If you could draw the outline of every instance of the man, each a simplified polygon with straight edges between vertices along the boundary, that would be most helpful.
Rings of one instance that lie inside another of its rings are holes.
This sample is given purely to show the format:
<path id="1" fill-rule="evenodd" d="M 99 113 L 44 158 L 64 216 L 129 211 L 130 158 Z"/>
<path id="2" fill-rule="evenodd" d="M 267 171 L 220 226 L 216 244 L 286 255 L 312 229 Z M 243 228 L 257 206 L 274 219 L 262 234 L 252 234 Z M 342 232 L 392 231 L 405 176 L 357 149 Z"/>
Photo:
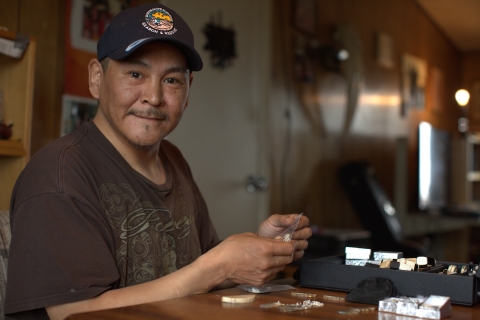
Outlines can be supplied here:
<path id="1" fill-rule="evenodd" d="M 41 318 L 62 319 L 70 314 L 155 301 L 205 292 L 227 281 L 260 285 L 270 280 L 290 262 L 301 257 L 308 244 L 306 240 L 311 234 L 307 218 L 302 217 L 291 242 L 283 242 L 277 237 L 295 219 L 296 215 L 273 215 L 260 225 L 257 234 L 249 233 L 231 236 L 220 243 L 210 220 L 205 203 L 194 181 L 188 165 L 177 148 L 164 139 L 176 127 L 188 105 L 189 90 L 193 80 L 193 72 L 202 69 L 202 60 L 193 45 L 193 36 L 188 26 L 173 10 L 158 4 L 148 4 L 123 11 L 116 16 L 99 41 L 97 49 L 98 58 L 89 63 L 89 83 L 91 95 L 99 101 L 96 117 L 73 133 L 59 139 L 35 154 L 17 181 L 11 201 L 12 240 L 10 250 L 5 312 L 11 318 Z"/>

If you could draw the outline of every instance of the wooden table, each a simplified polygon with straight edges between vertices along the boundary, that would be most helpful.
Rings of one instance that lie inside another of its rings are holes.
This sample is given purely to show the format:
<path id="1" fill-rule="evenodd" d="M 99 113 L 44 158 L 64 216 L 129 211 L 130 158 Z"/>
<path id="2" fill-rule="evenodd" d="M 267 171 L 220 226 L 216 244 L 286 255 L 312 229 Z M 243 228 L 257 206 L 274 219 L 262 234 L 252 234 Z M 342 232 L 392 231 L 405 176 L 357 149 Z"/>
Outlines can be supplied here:
<path id="1" fill-rule="evenodd" d="M 295 287 L 299 289 L 263 294 L 257 294 L 254 302 L 243 304 L 222 303 L 221 296 L 251 294 L 241 289 L 234 288 L 216 291 L 198 295 L 127 307 L 101 311 L 72 315 L 66 319 L 71 320 L 84 320 L 107 319 L 124 320 L 161 319 L 214 319 L 231 320 L 240 319 L 244 320 L 269 319 L 281 320 L 286 319 L 345 319 L 412 320 L 420 318 L 407 317 L 388 313 L 375 311 L 367 313 L 346 315 L 337 313 L 338 311 L 358 307 L 365 307 L 370 305 L 351 303 L 344 300 L 340 302 L 333 302 L 323 299 L 324 295 L 344 297 L 347 293 L 306 288 Z M 312 308 L 302 311 L 295 311 L 287 313 L 281 312 L 277 308 L 265 309 L 259 306 L 263 304 L 279 301 L 285 304 L 290 304 L 304 301 L 291 295 L 291 291 L 296 292 L 317 293 L 316 300 L 324 303 L 324 307 Z M 454 305 L 450 319 L 480 319 L 480 305 L 473 307 L 466 307 Z M 283 284 L 290 284 L 296 286 L 292 279 L 283 280 Z"/>

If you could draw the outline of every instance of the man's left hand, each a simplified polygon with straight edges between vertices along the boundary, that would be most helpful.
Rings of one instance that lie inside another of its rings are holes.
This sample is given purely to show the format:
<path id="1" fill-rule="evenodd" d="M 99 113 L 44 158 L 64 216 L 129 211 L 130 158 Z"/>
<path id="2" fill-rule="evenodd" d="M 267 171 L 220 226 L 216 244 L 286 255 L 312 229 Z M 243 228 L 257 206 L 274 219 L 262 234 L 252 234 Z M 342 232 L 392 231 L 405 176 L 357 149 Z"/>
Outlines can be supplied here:
<path id="1" fill-rule="evenodd" d="M 298 214 L 292 214 L 284 215 L 274 214 L 265 220 L 259 227 L 257 233 L 258 235 L 269 238 L 276 238 L 280 239 L 280 236 L 285 229 L 294 221 Z M 303 255 L 304 251 L 308 246 L 308 242 L 307 239 L 312 235 L 312 231 L 309 225 L 309 219 L 304 215 L 302 215 L 299 222 L 297 227 L 291 239 L 297 241 L 297 249 L 294 255 L 294 260 L 300 259 Z"/>

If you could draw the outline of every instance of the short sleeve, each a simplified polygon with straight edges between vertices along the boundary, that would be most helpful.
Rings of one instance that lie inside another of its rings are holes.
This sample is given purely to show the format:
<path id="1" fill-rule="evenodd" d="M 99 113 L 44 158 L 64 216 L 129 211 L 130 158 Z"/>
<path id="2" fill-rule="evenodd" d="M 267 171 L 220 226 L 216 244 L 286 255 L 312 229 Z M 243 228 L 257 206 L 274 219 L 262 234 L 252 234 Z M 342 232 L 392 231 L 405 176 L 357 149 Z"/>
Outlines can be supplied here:
<path id="1" fill-rule="evenodd" d="M 10 247 L 5 309 L 6 314 L 42 308 L 49 306 L 79 301 L 94 297 L 109 289 L 120 277 L 115 263 L 114 246 L 107 223 L 100 213 L 65 194 L 53 194 L 42 194 L 20 204 L 11 215 L 12 239 Z"/>

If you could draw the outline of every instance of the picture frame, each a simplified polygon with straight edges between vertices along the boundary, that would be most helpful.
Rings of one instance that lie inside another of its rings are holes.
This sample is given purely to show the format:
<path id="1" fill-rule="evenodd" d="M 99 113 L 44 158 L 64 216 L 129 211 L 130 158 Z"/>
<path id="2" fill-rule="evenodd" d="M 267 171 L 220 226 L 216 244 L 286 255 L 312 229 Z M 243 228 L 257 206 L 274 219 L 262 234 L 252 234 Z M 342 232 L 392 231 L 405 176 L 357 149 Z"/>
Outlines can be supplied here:
<path id="1" fill-rule="evenodd" d="M 401 115 L 405 116 L 410 109 L 423 110 L 425 109 L 425 93 L 428 75 L 427 62 L 422 59 L 409 54 L 404 54 L 402 58 L 402 68 L 401 70 L 402 74 L 401 78 L 402 82 L 402 96 Z"/>
<path id="2" fill-rule="evenodd" d="M 310 35 L 314 35 L 316 31 L 317 27 L 317 0 L 293 0 L 293 26 L 298 30 L 305 33 Z"/>
<path id="3" fill-rule="evenodd" d="M 130 0 L 113 0 L 109 1 L 93 0 L 71 0 L 70 27 L 71 46 L 76 49 L 92 53 L 96 53 L 96 48 L 97 42 L 105 29 L 108 26 L 115 15 L 124 9 L 130 7 Z"/>
<path id="4" fill-rule="evenodd" d="M 113 16 L 122 10 L 136 4 L 138 0 L 65 0 L 64 23 L 64 77 L 63 94 L 67 94 L 86 97 L 91 97 L 88 86 L 88 71 L 87 67 L 91 59 L 96 57 L 96 48 L 97 42 L 105 29 L 113 18 Z"/>
<path id="5" fill-rule="evenodd" d="M 88 98 L 77 96 L 65 94 L 62 98 L 62 115 L 61 130 L 60 135 L 63 136 L 72 132 L 76 130 L 86 122 L 92 120 L 96 113 L 98 105 L 97 99 Z"/>

